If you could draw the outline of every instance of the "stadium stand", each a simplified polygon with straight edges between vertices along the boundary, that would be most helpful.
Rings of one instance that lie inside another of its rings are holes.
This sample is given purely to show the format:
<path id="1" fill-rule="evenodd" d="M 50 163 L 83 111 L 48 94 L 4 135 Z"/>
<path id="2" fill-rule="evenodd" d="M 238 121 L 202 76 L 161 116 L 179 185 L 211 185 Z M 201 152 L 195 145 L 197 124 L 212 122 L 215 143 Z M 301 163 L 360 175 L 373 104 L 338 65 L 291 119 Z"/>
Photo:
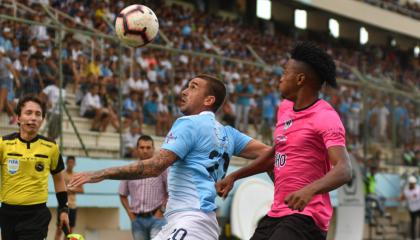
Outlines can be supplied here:
<path id="1" fill-rule="evenodd" d="M 255 66 L 245 67 L 240 64 L 230 63 L 226 64 L 212 59 L 183 54 L 176 56 L 164 51 L 155 49 L 139 49 L 133 52 L 126 50 L 122 56 L 123 65 L 121 70 L 126 74 L 122 92 L 124 101 L 130 91 L 137 91 L 139 97 L 138 108 L 143 110 L 145 123 L 153 124 L 155 120 L 149 118 L 149 110 L 159 113 L 157 107 L 165 111 L 168 107 L 172 112 L 172 105 L 176 95 L 189 77 L 199 72 L 220 73 L 229 86 L 230 93 L 234 93 L 235 86 L 240 78 L 249 78 L 256 89 L 251 112 L 258 110 L 257 105 L 262 93 L 262 83 L 274 86 L 282 71 L 280 67 L 288 58 L 283 53 L 292 46 L 296 39 L 286 32 L 268 33 L 259 33 L 239 20 L 223 18 L 214 14 L 204 14 L 182 5 L 166 6 L 150 1 L 151 6 L 160 6 L 156 12 L 161 18 L 161 30 L 171 40 L 169 44 L 180 50 L 218 54 L 227 57 L 252 61 L 258 61 L 250 51 L 255 51 L 263 61 L 273 67 L 266 69 Z M 90 121 L 76 114 L 77 109 L 91 84 L 99 84 L 102 90 L 99 94 L 103 106 L 115 115 L 119 113 L 118 94 L 116 86 L 119 69 L 117 65 L 118 57 L 116 45 L 109 41 L 99 42 L 95 39 L 83 37 L 78 34 L 65 34 L 63 41 L 63 49 L 61 54 L 64 58 L 63 65 L 64 83 L 69 99 L 66 103 L 72 115 L 79 123 Z M 349 81 L 358 80 L 351 68 L 357 68 L 371 83 L 387 85 L 407 91 L 419 92 L 420 80 L 419 61 L 400 50 L 388 47 L 368 45 L 361 48 L 354 44 L 335 42 L 314 33 L 308 37 L 302 36 L 297 40 L 313 39 L 328 49 L 338 62 L 338 76 Z M 58 77 L 58 59 L 59 53 L 54 31 L 42 26 L 34 26 L 2 21 L 3 32 L 0 43 L 5 49 L 22 78 L 22 88 L 15 88 L 16 98 L 29 91 L 40 93 L 50 82 L 51 78 Z M 110 23 L 114 17 L 118 6 L 106 3 L 96 4 L 80 1 L 70 2 L 52 1 L 50 11 L 56 10 L 60 15 L 59 20 L 67 26 L 72 27 L 82 24 L 85 29 L 94 29 L 108 34 L 113 31 Z M 350 126 L 346 126 L 352 143 L 361 137 L 359 129 L 352 124 L 359 126 L 362 94 L 357 86 L 344 85 L 337 91 L 328 91 L 325 95 L 342 115 L 345 123 L 350 122 Z M 383 130 L 390 121 L 389 106 L 383 108 L 377 103 L 381 96 L 377 96 L 367 102 L 369 121 L 377 121 L 379 115 L 383 116 L 382 130 L 372 129 L 370 134 L 377 140 L 390 140 L 390 133 Z M 399 101 L 396 109 L 401 110 L 404 131 L 416 127 L 416 109 L 411 102 Z M 18 11 L 17 15 L 38 21 L 53 22 L 48 13 L 38 14 L 44 11 L 40 5 L 33 2 L 29 9 L 36 9 L 35 13 Z M 118 124 L 114 115 L 113 120 L 107 120 L 101 131 L 108 129 L 106 125 L 112 122 L 118 129 Z M 169 95 L 170 78 L 175 78 L 174 91 Z M 149 101 L 153 93 L 157 93 L 159 104 Z M 158 121 L 155 129 L 161 129 L 165 123 Z M 14 116 L 10 113 L 10 123 L 15 122 Z M 156 42 L 164 44 L 163 38 L 159 38 Z M 246 42 L 248 47 L 234 42 Z M 129 59 L 135 59 L 134 65 Z M 36 64 L 35 69 L 30 64 Z M 119 146 L 113 146 L 116 151 Z"/>
<path id="2" fill-rule="evenodd" d="M 391 11 L 411 17 L 416 19 L 420 19 L 420 2 L 417 0 L 362 0 L 365 2 L 385 9 Z"/>

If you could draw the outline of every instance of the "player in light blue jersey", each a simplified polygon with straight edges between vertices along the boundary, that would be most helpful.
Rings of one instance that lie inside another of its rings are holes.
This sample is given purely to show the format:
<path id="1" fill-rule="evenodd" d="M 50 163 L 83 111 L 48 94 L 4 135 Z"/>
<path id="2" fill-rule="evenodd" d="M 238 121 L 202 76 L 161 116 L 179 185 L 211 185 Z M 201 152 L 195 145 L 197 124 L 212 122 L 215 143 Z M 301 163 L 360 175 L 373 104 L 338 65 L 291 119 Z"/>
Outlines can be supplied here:
<path id="1" fill-rule="evenodd" d="M 168 186 L 169 198 L 165 214 L 168 223 L 154 240 L 180 239 L 205 240 L 217 240 L 219 235 L 219 228 L 216 217 L 215 211 L 217 207 L 215 203 L 216 194 L 215 183 L 225 176 L 231 157 L 234 155 L 253 160 L 271 148 L 258 141 L 252 139 L 248 136 L 231 127 L 220 124 L 215 117 L 215 113 L 224 102 L 226 94 L 226 87 L 221 81 L 214 77 L 207 75 L 198 75 L 189 81 L 188 87 L 182 93 L 181 111 L 186 115 L 180 118 L 174 123 L 159 152 L 151 159 L 137 162 L 126 166 L 110 168 L 94 172 L 85 172 L 75 175 L 69 184 L 69 188 L 77 187 L 85 183 L 93 183 L 108 179 L 137 179 L 157 176 L 170 166 L 168 180 Z"/>

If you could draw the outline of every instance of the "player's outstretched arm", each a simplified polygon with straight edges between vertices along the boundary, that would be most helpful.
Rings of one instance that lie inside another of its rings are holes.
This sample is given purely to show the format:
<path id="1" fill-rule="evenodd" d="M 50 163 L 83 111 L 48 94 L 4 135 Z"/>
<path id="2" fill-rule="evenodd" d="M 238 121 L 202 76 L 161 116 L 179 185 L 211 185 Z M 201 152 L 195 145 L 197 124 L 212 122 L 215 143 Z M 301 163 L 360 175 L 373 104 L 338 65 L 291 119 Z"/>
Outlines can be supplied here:
<path id="1" fill-rule="evenodd" d="M 297 210 L 302 211 L 310 201 L 314 195 L 319 194 L 326 193 L 331 191 L 341 186 L 351 180 L 352 176 L 352 171 L 351 162 L 349 156 L 345 147 L 341 146 L 334 146 L 329 148 L 328 149 L 328 157 L 330 161 L 334 166 L 332 170 L 328 172 L 325 176 L 317 180 L 301 189 L 286 196 L 285 201 L 289 208 L 293 210 Z"/>
<path id="2" fill-rule="evenodd" d="M 135 163 L 124 166 L 108 168 L 101 170 L 93 172 L 85 172 L 77 173 L 71 180 L 69 184 L 69 188 L 74 188 L 79 186 L 85 183 L 94 183 L 99 182 L 106 179 L 119 180 L 126 180 L 139 179 L 158 176 L 167 168 L 175 162 L 177 158 L 176 154 L 170 151 L 163 149 L 161 149 L 158 154 L 151 158 L 146 160 L 136 161 Z"/>
<path id="3" fill-rule="evenodd" d="M 241 157 L 252 158 L 258 157 L 248 165 L 232 173 L 227 176 L 222 180 L 216 183 L 216 189 L 219 196 L 226 198 L 228 194 L 233 187 L 235 181 L 242 178 L 265 172 L 273 168 L 274 164 L 274 157 L 273 159 L 275 148 L 273 147 L 269 147 L 257 141 L 252 140 L 247 146 L 240 154 Z"/>

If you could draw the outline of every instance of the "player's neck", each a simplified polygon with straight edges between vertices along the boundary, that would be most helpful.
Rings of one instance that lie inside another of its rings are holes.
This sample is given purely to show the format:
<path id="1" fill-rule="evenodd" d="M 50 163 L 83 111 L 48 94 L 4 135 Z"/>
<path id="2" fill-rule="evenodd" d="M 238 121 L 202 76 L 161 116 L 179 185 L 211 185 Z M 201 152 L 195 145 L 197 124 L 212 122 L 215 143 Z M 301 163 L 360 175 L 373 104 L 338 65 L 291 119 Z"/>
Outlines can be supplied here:
<path id="1" fill-rule="evenodd" d="M 300 92 L 294 102 L 294 104 L 293 108 L 296 110 L 304 109 L 305 108 L 313 104 L 318 100 L 318 93 L 308 93 Z"/>
<path id="2" fill-rule="evenodd" d="M 24 140 L 24 141 L 28 141 L 29 142 L 34 139 L 37 135 L 37 132 L 33 133 L 23 132 L 25 131 L 20 131 L 20 138 Z"/>
<path id="3" fill-rule="evenodd" d="M 211 109 L 206 108 L 202 108 L 200 109 L 199 109 L 195 111 L 190 114 L 187 115 L 197 115 L 203 112 L 212 112 Z"/>

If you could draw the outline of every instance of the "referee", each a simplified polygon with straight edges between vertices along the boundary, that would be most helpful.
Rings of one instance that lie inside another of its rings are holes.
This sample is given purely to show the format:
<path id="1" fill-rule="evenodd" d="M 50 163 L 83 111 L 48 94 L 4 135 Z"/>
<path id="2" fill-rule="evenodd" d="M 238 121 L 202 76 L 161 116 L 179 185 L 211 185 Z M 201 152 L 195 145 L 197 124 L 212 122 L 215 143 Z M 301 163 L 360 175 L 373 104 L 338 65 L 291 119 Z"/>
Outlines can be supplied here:
<path id="1" fill-rule="evenodd" d="M 17 106 L 16 111 L 18 118 L 19 132 L 4 136 L 0 140 L 1 192 L 0 224 L 2 240 L 41 240 L 46 238 L 51 215 L 46 205 L 48 194 L 48 174 L 52 174 L 58 205 L 58 216 L 61 227 L 69 229 L 68 211 L 67 202 L 67 194 L 63 174 L 64 164 L 56 143 L 38 134 L 38 131 L 45 117 L 46 111 L 46 106 L 40 99 L 33 95 L 27 95 L 20 100 Z"/>

